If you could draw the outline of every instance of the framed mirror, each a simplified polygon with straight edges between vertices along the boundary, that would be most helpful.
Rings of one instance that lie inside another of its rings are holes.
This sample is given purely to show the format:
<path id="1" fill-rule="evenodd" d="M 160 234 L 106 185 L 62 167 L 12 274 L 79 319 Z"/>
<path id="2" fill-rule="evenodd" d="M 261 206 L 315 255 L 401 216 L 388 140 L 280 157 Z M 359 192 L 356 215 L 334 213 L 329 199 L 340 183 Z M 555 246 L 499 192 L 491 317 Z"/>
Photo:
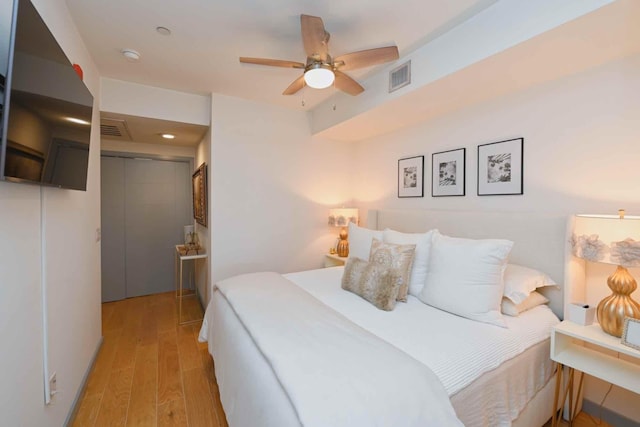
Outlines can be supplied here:
<path id="1" fill-rule="evenodd" d="M 193 211 L 196 222 L 207 228 L 207 170 L 206 163 L 202 163 L 192 176 Z"/>

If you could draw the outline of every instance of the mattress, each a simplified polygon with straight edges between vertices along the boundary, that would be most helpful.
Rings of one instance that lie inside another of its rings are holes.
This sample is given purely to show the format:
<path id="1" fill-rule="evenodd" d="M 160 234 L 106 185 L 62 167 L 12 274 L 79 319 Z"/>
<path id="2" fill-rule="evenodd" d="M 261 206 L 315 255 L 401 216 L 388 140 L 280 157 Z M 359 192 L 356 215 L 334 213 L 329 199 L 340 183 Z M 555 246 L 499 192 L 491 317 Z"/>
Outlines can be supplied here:
<path id="1" fill-rule="evenodd" d="M 553 367 L 549 357 L 549 333 L 558 320 L 546 306 L 537 307 L 517 317 L 506 317 L 508 328 L 502 328 L 465 319 L 428 306 L 411 296 L 406 303 L 399 303 L 392 312 L 380 311 L 359 297 L 339 288 L 343 267 L 338 267 L 290 274 L 284 276 L 354 323 L 388 342 L 430 368 L 442 382 L 459 418 L 468 426 L 478 425 L 509 426 L 537 393 L 548 383 Z M 246 332 L 222 297 L 216 292 L 207 311 L 207 323 L 212 325 L 208 334 L 209 348 L 214 358 L 222 401 L 230 425 L 251 425 L 252 420 L 260 420 L 260 425 L 292 425 L 294 418 L 286 394 Z"/>

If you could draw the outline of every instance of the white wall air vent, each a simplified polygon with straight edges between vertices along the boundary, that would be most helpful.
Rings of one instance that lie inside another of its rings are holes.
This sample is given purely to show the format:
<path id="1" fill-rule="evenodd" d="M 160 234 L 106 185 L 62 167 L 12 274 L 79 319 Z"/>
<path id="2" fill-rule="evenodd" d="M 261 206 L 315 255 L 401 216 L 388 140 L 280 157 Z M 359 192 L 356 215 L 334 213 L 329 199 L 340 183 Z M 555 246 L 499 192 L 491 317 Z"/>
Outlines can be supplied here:
<path id="1" fill-rule="evenodd" d="M 125 121 L 124 120 L 108 118 L 102 118 L 100 126 L 101 135 L 111 139 L 131 141 L 132 139 L 129 131 Z"/>
<path id="2" fill-rule="evenodd" d="M 393 92 L 411 83 L 411 61 L 407 61 L 407 62 L 395 68 L 389 72 L 389 93 Z"/>

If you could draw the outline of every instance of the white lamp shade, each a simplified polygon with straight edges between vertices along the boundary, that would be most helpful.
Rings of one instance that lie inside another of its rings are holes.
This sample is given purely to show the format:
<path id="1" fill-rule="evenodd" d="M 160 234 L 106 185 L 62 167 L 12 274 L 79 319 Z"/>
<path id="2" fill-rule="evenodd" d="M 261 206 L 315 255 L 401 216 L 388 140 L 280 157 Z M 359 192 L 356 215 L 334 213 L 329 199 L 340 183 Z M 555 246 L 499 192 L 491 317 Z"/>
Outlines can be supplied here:
<path id="1" fill-rule="evenodd" d="M 358 224 L 358 208 L 335 208 L 329 210 L 329 216 L 328 223 L 330 226 L 343 227 L 347 226 L 349 222 L 353 222 L 354 224 Z"/>
<path id="2" fill-rule="evenodd" d="M 324 68 L 313 68 L 306 71 L 304 75 L 304 79 L 307 85 L 313 88 L 319 89 L 323 89 L 328 87 L 332 85 L 334 81 L 335 77 L 334 73 L 330 69 Z"/>
<path id="3" fill-rule="evenodd" d="M 573 234 L 571 239 L 573 254 L 578 257 L 589 261 L 620 265 L 624 267 L 640 267 L 640 216 L 626 216 L 622 218 L 616 215 L 576 215 L 575 218 Z"/>

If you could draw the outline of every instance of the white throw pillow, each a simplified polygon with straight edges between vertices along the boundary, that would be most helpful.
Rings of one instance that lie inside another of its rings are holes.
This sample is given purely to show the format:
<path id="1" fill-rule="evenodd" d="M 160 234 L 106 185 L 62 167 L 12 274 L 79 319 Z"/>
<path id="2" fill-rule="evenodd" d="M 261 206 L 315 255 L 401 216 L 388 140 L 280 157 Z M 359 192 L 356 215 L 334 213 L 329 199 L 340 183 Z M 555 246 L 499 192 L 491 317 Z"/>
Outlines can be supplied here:
<path id="1" fill-rule="evenodd" d="M 521 303 L 527 299 L 532 292 L 541 287 L 556 285 L 556 283 L 546 274 L 537 270 L 530 268 L 514 264 L 508 264 L 504 274 L 505 289 L 504 290 L 504 297 L 508 298 L 516 305 Z"/>
<path id="2" fill-rule="evenodd" d="M 380 240 L 383 240 L 383 232 L 381 231 L 364 228 L 358 226 L 353 223 L 349 223 L 348 233 L 349 249 L 349 258 L 356 257 L 368 262 L 373 238 Z"/>
<path id="3" fill-rule="evenodd" d="M 402 245 L 411 244 L 415 244 L 415 253 L 409 283 L 409 294 L 417 297 L 420 293 L 425 284 L 429 261 L 432 236 L 435 230 L 431 230 L 425 233 L 404 233 L 388 229 L 383 230 L 383 239 L 385 243 L 398 244 Z"/>
<path id="4" fill-rule="evenodd" d="M 454 314 L 473 320 L 506 327 L 501 311 L 501 303 L 504 287 L 503 276 L 509 254 L 513 246 L 513 241 L 495 239 L 477 240 L 449 237 L 434 231 L 432 242 L 429 266 L 425 285 L 419 297 L 424 303 Z"/>
<path id="5" fill-rule="evenodd" d="M 529 310 L 539 305 L 545 304 L 549 302 L 549 300 L 541 294 L 535 291 L 533 291 L 522 303 L 518 304 L 514 304 L 509 298 L 503 297 L 501 305 L 501 310 L 503 314 L 511 316 L 517 316 L 521 313 L 525 311 Z"/>

